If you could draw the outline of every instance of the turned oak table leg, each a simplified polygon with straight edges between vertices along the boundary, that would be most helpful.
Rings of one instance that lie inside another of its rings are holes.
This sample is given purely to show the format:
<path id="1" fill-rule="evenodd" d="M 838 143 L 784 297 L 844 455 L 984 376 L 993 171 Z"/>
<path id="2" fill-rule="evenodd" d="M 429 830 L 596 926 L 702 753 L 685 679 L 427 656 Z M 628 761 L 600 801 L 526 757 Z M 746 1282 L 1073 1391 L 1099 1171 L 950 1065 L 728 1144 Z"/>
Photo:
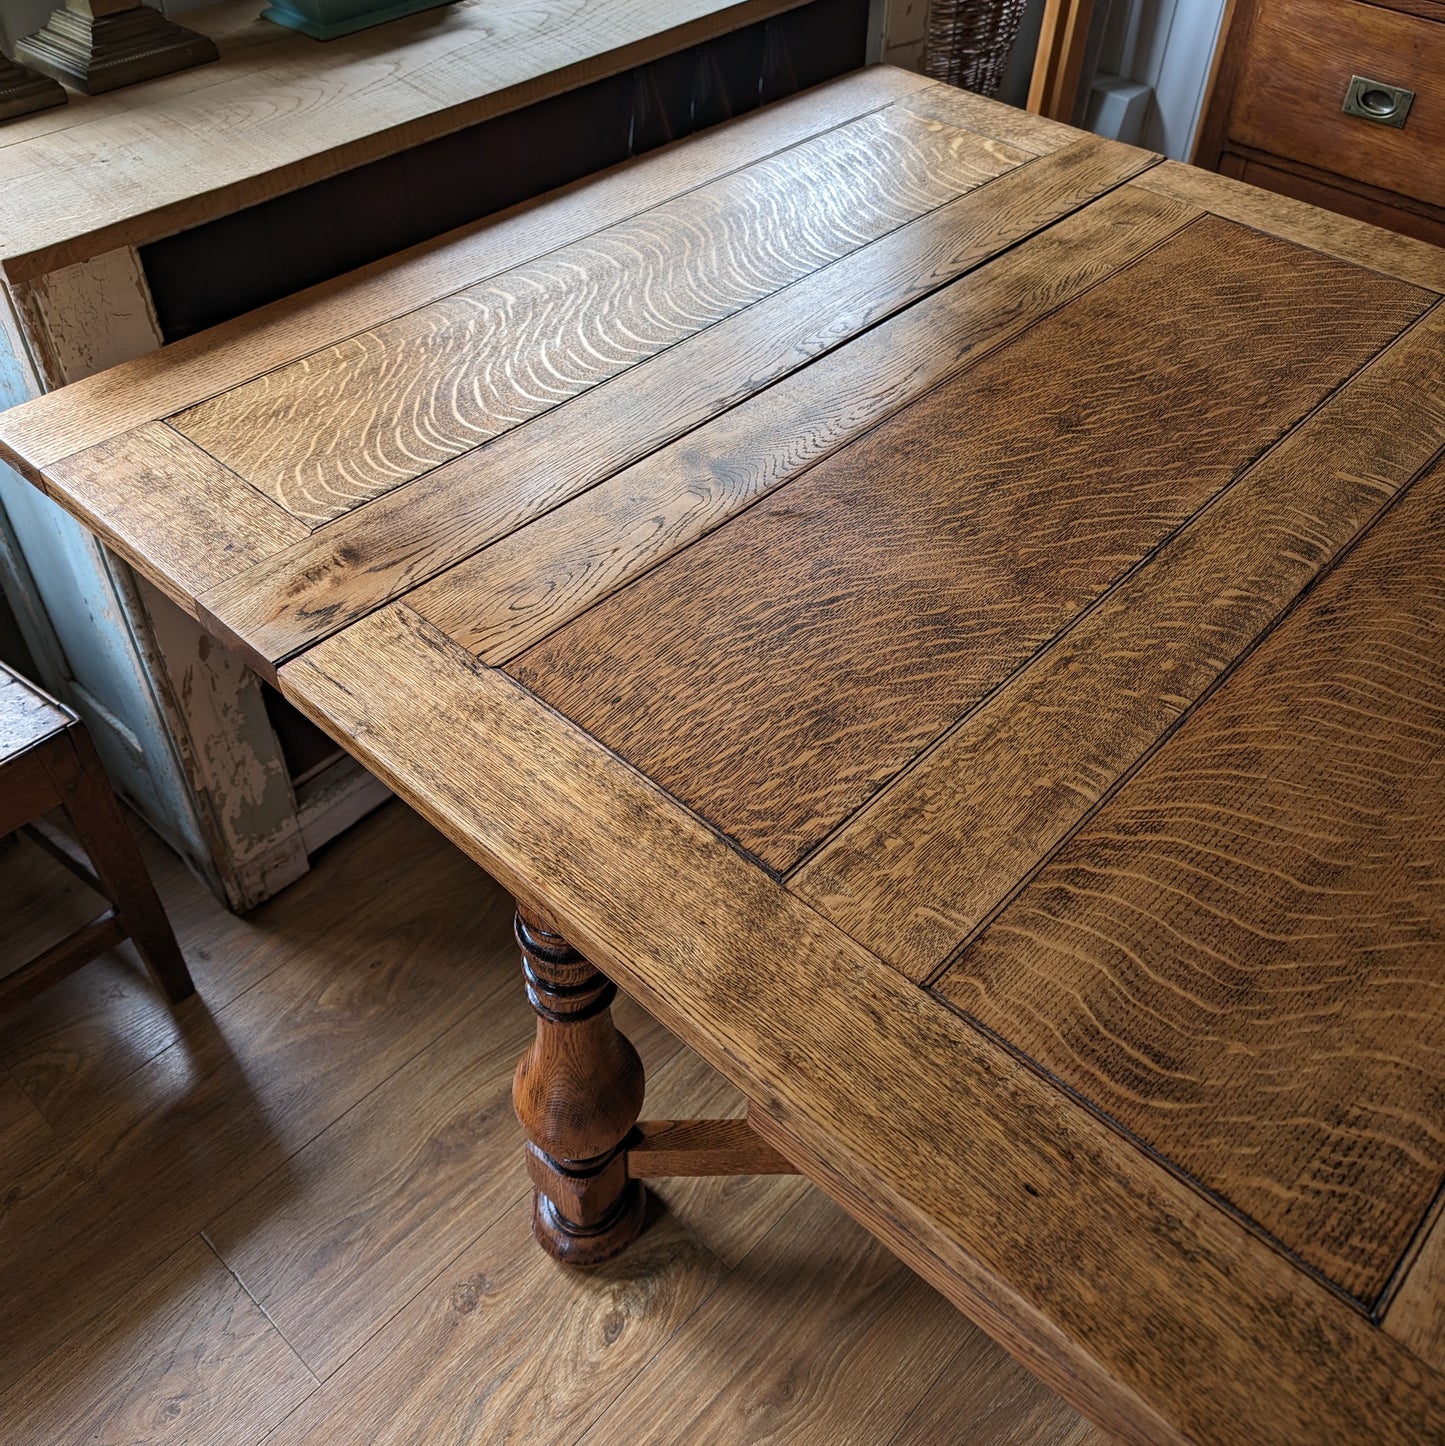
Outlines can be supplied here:
<path id="1" fill-rule="evenodd" d="M 617 988 L 565 942 L 541 912 L 519 905 L 514 929 L 520 946 L 529 1002 L 538 1016 L 534 1043 L 518 1064 L 513 1091 L 515 1109 L 527 1137 L 528 1168 L 534 1187 L 533 1227 L 537 1240 L 554 1258 L 575 1265 L 596 1265 L 618 1254 L 640 1233 L 645 1201 L 643 1185 L 628 1176 L 626 1151 L 644 1099 L 644 1072 L 635 1048 L 616 1028 L 609 1010 Z"/>

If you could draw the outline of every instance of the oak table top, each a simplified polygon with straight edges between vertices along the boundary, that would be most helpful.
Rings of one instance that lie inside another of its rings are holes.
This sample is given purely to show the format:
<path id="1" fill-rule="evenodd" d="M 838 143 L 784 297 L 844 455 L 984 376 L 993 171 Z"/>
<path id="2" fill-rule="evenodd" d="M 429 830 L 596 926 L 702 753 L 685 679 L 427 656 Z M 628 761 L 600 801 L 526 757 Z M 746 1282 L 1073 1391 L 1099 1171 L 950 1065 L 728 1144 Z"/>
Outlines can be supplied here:
<path id="1" fill-rule="evenodd" d="M 1445 680 L 1445 252 L 889 70 L 872 69 L 26 405 L 0 418 L 0 452 L 226 642 L 746 1092 L 757 1131 L 1085 1413 L 1131 1441 L 1433 1441 L 1445 1427 Z"/>

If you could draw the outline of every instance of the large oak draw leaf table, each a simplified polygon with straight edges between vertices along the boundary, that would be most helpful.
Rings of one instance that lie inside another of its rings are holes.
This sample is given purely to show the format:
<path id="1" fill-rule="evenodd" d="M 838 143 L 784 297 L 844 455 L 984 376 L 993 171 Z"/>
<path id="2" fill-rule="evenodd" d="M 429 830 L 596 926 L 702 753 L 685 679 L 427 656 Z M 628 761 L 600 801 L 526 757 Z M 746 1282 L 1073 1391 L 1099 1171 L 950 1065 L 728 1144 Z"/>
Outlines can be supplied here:
<path id="1" fill-rule="evenodd" d="M 894 71 L 872 69 L 14 410 L 0 422 L 0 450 L 512 889 L 538 1035 L 516 1078 L 542 1243 L 561 1259 L 592 1262 L 624 1248 L 641 1224 L 643 1175 L 799 1168 L 1091 1418 L 1129 1441 L 1423 1442 L 1445 1440 L 1445 772 L 1445 253 Z M 642 1071 L 607 1011 L 615 979 L 745 1091 L 749 1121 L 638 1125 Z"/>

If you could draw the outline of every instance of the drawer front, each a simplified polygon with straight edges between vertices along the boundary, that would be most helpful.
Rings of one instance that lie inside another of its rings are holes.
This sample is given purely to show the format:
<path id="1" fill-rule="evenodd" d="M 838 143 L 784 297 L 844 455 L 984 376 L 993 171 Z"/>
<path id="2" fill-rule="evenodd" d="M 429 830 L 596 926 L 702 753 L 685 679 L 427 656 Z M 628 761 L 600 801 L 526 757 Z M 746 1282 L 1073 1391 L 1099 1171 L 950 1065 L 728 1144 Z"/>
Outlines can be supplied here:
<path id="1" fill-rule="evenodd" d="M 1445 24 L 1348 0 L 1261 0 L 1228 126 L 1230 143 L 1246 145 L 1434 204 L 1445 204 Z M 1417 92 L 1403 129 L 1344 113 L 1341 108 L 1353 74 Z"/>
<path id="2" fill-rule="evenodd" d="M 1253 185 L 1304 201 L 1323 209 L 1332 210 L 1445 248 L 1445 222 L 1413 211 L 1385 204 L 1373 196 L 1332 185 L 1253 160 L 1227 156 L 1222 170 Z"/>

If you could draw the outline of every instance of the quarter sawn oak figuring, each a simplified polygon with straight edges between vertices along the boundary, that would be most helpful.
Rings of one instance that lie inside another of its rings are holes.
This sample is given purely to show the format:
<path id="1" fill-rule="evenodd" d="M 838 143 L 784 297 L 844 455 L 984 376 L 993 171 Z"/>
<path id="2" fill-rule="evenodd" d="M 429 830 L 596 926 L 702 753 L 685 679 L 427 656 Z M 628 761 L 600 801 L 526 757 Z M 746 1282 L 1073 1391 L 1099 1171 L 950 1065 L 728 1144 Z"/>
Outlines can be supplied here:
<path id="1" fill-rule="evenodd" d="M 896 72 L 867 71 L 5 415 L 0 450 L 249 661 L 513 891 L 537 1037 L 515 1077 L 540 1241 L 557 1257 L 589 1264 L 623 1251 L 641 1228 L 646 1177 L 799 1168 L 1083 1411 L 1131 1441 L 1431 1441 L 1445 1423 L 1445 1277 L 1438 1217 L 1445 1175 L 1445 572 L 1445 259 L 1438 251 Z M 615 979 L 746 1093 L 747 1121 L 642 1121 L 642 1069 L 609 1015 Z"/>
<path id="2" fill-rule="evenodd" d="M 1430 299 L 1415 289 L 1368 276 L 1346 286 L 1340 265 L 1205 217 L 926 396 L 686 553 L 521 656 L 513 674 L 774 869 L 782 872 L 1198 509 L 1243 466 L 1424 310 Z M 1157 356 L 1173 346 L 1191 358 L 1160 399 Z M 1140 428 L 1152 405 L 1162 409 L 1164 427 Z M 746 720 L 728 737 L 716 732 L 719 717 Z M 927 478 L 928 487 L 899 488 L 899 473 Z M 1256 343 L 1242 353 L 1237 338 L 1248 323 Z"/>
<path id="3" fill-rule="evenodd" d="M 1445 914 L 1445 478 L 1443 466 L 1416 484 L 1302 606 L 1055 857 L 939 979 L 936 989 L 1227 1200 L 1368 1308 L 1375 1307 L 1438 1191 L 1445 1171 L 1445 1020 L 1441 938 Z"/>
<path id="4" fill-rule="evenodd" d="M 279 370 L 170 419 L 172 425 L 305 522 L 320 524 L 506 431 L 782 289 L 1028 158 L 1017 150 L 897 109 L 848 124 L 501 275 Z"/>

